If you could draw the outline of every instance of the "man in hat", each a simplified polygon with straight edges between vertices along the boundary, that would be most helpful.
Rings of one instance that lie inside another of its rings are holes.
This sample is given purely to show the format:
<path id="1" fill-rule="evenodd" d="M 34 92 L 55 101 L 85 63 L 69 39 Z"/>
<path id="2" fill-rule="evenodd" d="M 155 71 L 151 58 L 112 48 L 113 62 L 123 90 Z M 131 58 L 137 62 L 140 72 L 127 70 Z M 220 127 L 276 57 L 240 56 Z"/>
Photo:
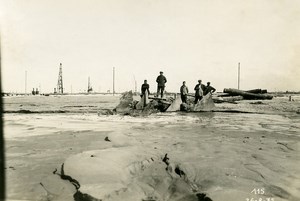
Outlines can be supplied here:
<path id="1" fill-rule="evenodd" d="M 187 82 L 183 81 L 183 84 L 180 89 L 182 103 L 187 103 L 188 88 L 185 84 Z"/>
<path id="2" fill-rule="evenodd" d="M 163 93 L 165 88 L 165 84 L 167 81 L 166 77 L 164 76 L 162 71 L 160 71 L 160 75 L 157 77 L 156 82 L 158 83 L 157 88 L 157 97 L 160 91 L 161 93 L 161 98 L 163 97 Z"/>
<path id="3" fill-rule="evenodd" d="M 206 86 L 202 84 L 202 80 L 198 80 L 198 84 L 196 85 L 194 89 L 195 91 L 195 99 L 194 104 L 197 104 L 199 100 L 200 101 L 203 97 L 204 91 L 206 90 Z"/>
<path id="4" fill-rule="evenodd" d="M 204 96 L 208 94 L 209 93 L 214 93 L 216 90 L 214 87 L 210 86 L 210 82 L 207 82 L 207 84 L 206 88 L 204 92 Z"/>

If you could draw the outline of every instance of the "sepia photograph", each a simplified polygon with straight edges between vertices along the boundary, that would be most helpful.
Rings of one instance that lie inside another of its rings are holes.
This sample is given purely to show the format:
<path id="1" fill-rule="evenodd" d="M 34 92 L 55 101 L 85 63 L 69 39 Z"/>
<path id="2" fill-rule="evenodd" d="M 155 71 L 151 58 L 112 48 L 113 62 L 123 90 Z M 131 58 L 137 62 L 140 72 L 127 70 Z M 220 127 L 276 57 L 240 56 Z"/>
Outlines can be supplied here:
<path id="1" fill-rule="evenodd" d="M 0 200 L 7 201 L 296 201 L 300 199 L 300 0 L 86 0 L 1 0 L 0 4 L 1 114 Z"/>

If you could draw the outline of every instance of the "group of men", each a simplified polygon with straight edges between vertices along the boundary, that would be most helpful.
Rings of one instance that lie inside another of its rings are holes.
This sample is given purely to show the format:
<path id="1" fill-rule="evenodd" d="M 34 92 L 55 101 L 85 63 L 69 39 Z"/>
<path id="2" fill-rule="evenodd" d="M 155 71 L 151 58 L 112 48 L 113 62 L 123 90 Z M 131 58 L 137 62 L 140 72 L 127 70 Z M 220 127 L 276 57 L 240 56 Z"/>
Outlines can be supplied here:
<path id="1" fill-rule="evenodd" d="M 207 85 L 202 84 L 202 80 L 198 80 L 198 84 L 196 85 L 194 89 L 195 91 L 195 100 L 194 102 L 195 104 L 203 98 L 206 94 L 215 92 L 217 90 L 209 84 L 211 83 L 207 81 Z M 162 70 L 156 80 L 157 84 L 157 97 L 160 93 L 162 99 L 165 88 L 165 84 L 167 81 L 166 77 L 164 76 Z M 185 81 L 183 81 L 183 85 L 180 88 L 181 99 L 183 103 L 187 103 L 188 89 L 188 88 Z M 147 80 L 144 80 L 144 83 L 141 88 L 142 95 L 144 95 L 146 91 L 150 94 L 149 87 L 149 83 L 148 85 Z"/>
<path id="2" fill-rule="evenodd" d="M 202 80 L 198 80 L 198 84 L 194 87 L 195 93 L 195 97 L 194 104 L 197 104 L 203 97 L 209 93 L 213 93 L 217 90 L 209 84 L 211 83 L 209 82 L 207 82 L 207 85 L 202 84 Z M 183 103 L 187 103 L 188 89 L 188 88 L 185 81 L 183 81 L 183 85 L 180 88 L 181 99 Z"/>

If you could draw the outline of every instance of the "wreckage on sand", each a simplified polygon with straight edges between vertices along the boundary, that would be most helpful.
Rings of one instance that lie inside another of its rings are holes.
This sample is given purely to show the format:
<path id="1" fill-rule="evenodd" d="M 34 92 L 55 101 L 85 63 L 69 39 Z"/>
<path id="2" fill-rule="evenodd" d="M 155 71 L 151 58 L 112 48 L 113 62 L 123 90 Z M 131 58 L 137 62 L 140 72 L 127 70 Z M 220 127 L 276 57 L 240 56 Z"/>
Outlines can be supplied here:
<path id="1" fill-rule="evenodd" d="M 224 89 L 224 93 L 221 95 L 213 95 L 209 93 L 202 98 L 198 103 L 194 104 L 194 95 L 188 95 L 189 97 L 186 103 L 182 103 L 180 95 L 176 94 L 170 95 L 165 98 L 151 97 L 146 92 L 143 96 L 138 96 L 134 95 L 132 91 L 126 92 L 122 94 L 119 104 L 112 110 L 105 110 L 99 111 L 99 115 L 111 115 L 116 114 L 136 116 L 143 115 L 148 115 L 153 113 L 164 112 L 175 112 L 179 111 L 192 112 L 234 112 L 235 109 L 225 110 L 219 107 L 215 107 L 215 103 L 231 103 L 238 104 L 237 101 L 248 100 L 259 100 L 257 99 L 265 100 L 269 100 L 273 98 L 273 97 L 265 93 L 266 90 L 259 90 L 243 91 L 235 89 Z"/>
<path id="2" fill-rule="evenodd" d="M 174 100 L 172 97 L 165 99 L 160 98 L 152 97 L 149 98 L 147 93 L 141 97 L 139 101 L 135 99 L 138 99 L 133 95 L 132 91 L 130 91 L 122 94 L 121 99 L 120 97 L 120 102 L 113 111 L 114 112 L 118 114 L 129 115 L 133 115 L 139 113 L 147 113 L 164 112 L 167 110 Z"/>
<path id="3" fill-rule="evenodd" d="M 118 114 L 129 115 L 133 115 L 141 113 L 146 114 L 161 112 L 189 111 L 212 111 L 215 107 L 212 99 L 212 95 L 209 94 L 196 104 L 193 103 L 193 100 L 189 99 L 187 103 L 182 103 L 180 97 L 175 93 L 174 96 L 165 98 L 149 97 L 147 93 L 141 97 L 139 101 L 135 100 L 133 93 L 130 91 L 122 94 L 122 97 L 120 98 L 120 102 L 113 111 Z"/>

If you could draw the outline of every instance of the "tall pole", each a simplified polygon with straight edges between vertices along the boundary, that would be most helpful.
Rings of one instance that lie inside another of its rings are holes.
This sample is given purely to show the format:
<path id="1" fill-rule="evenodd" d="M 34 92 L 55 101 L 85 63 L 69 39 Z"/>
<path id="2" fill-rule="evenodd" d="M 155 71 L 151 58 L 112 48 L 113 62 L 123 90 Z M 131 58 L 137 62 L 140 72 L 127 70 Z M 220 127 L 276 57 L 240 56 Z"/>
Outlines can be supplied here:
<path id="1" fill-rule="evenodd" d="M 133 75 L 134 80 L 134 84 L 135 88 L 134 87 L 134 92 L 137 93 L 137 83 L 135 77 L 135 75 Z"/>
<path id="2" fill-rule="evenodd" d="M 115 67 L 113 67 L 113 97 L 115 94 Z"/>
<path id="3" fill-rule="evenodd" d="M 89 92 L 90 88 L 90 77 L 88 77 L 88 88 L 87 92 Z"/>
<path id="4" fill-rule="evenodd" d="M 61 81 L 61 92 L 63 95 L 63 84 L 62 71 L 62 63 L 60 63 L 60 67 Z"/>
<path id="5" fill-rule="evenodd" d="M 238 89 L 240 89 L 240 63 L 238 63 Z"/>
<path id="6" fill-rule="evenodd" d="M 27 71 L 25 71 L 25 96 L 27 93 Z"/>

